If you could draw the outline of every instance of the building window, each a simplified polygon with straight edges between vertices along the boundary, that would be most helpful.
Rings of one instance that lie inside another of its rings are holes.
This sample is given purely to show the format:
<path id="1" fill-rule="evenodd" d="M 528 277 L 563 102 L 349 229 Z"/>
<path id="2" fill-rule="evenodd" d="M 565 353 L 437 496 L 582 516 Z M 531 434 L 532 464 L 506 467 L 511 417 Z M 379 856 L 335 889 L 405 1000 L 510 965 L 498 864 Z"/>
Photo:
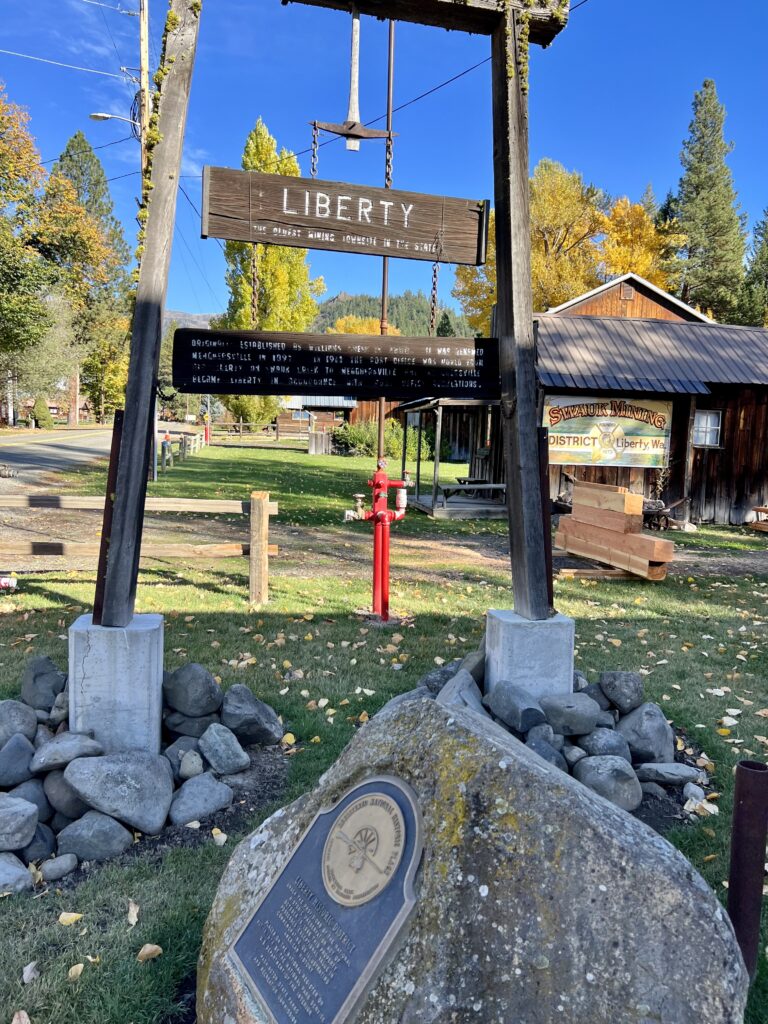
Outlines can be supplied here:
<path id="1" fill-rule="evenodd" d="M 720 443 L 722 420 L 722 411 L 697 410 L 695 414 L 693 444 L 698 447 L 719 447 Z"/>
<path id="2" fill-rule="evenodd" d="M 292 414 L 292 421 L 308 422 L 310 419 L 310 412 L 305 410 L 295 411 Z"/>

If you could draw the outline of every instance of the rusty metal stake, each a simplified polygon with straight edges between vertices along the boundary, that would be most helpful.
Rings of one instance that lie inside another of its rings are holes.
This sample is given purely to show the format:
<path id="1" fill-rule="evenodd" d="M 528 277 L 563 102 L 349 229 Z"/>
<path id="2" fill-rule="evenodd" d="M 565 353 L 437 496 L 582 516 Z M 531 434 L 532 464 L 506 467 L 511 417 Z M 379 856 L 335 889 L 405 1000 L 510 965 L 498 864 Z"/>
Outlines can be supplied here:
<path id="1" fill-rule="evenodd" d="M 112 524 L 114 504 L 114 497 L 116 485 L 124 416 L 124 410 L 116 410 L 114 415 L 113 432 L 111 444 L 103 519 L 92 620 L 93 625 L 102 625 L 102 618 L 108 553 Z"/>
<path id="2" fill-rule="evenodd" d="M 734 798 L 728 902 L 728 910 L 750 978 L 754 978 L 758 956 L 768 828 L 768 764 L 744 759 L 737 764 Z"/>

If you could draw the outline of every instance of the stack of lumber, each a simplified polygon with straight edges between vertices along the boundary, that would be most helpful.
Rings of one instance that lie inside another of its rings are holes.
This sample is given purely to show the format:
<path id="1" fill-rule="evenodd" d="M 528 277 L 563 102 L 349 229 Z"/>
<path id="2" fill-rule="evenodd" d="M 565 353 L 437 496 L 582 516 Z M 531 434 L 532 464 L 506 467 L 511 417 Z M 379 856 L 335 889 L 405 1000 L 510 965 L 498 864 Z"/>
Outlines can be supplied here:
<path id="1" fill-rule="evenodd" d="M 752 523 L 748 524 L 752 529 L 763 532 L 768 532 L 768 521 L 760 518 L 761 516 L 768 515 L 768 506 L 755 506 L 752 511 L 755 512 L 758 518 Z"/>
<path id="2" fill-rule="evenodd" d="M 594 560 L 651 580 L 664 580 L 668 566 L 674 557 L 674 544 L 655 535 L 642 532 L 643 518 L 643 495 L 629 493 L 624 487 L 575 482 L 573 493 L 573 511 L 571 515 L 561 517 L 555 540 L 557 545 L 569 553 Z"/>

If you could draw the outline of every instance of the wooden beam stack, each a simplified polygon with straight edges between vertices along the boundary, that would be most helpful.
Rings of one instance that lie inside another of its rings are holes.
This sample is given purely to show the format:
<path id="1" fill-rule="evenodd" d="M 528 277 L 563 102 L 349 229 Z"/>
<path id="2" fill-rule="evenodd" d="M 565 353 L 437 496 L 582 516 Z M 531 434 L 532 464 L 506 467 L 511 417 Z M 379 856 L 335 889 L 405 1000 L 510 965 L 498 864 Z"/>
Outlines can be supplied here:
<path id="1" fill-rule="evenodd" d="M 668 565 L 674 558 L 674 543 L 643 531 L 643 495 L 630 493 L 623 487 L 579 482 L 574 483 L 572 515 L 561 517 L 555 540 L 557 545 L 569 553 L 604 563 L 650 580 L 662 580 L 666 577 Z"/>

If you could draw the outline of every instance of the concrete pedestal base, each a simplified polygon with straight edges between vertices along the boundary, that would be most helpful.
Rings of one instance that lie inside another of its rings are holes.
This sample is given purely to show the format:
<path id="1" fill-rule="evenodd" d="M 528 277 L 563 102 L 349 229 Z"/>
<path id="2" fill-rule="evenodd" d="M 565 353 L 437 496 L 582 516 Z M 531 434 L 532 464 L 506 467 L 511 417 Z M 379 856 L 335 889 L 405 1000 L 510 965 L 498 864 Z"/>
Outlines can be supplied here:
<path id="1" fill-rule="evenodd" d="M 157 755 L 160 751 L 162 714 L 163 648 L 164 618 L 158 614 L 135 615 L 129 627 L 119 628 L 93 626 L 91 615 L 81 615 L 69 628 L 69 721 L 71 730 L 91 732 L 107 754 L 140 749 Z"/>
<path id="2" fill-rule="evenodd" d="M 487 615 L 486 640 L 486 690 L 490 693 L 502 680 L 524 688 L 537 697 L 573 693 L 575 621 L 558 613 L 546 620 L 530 621 L 508 610 L 490 610 Z"/>

